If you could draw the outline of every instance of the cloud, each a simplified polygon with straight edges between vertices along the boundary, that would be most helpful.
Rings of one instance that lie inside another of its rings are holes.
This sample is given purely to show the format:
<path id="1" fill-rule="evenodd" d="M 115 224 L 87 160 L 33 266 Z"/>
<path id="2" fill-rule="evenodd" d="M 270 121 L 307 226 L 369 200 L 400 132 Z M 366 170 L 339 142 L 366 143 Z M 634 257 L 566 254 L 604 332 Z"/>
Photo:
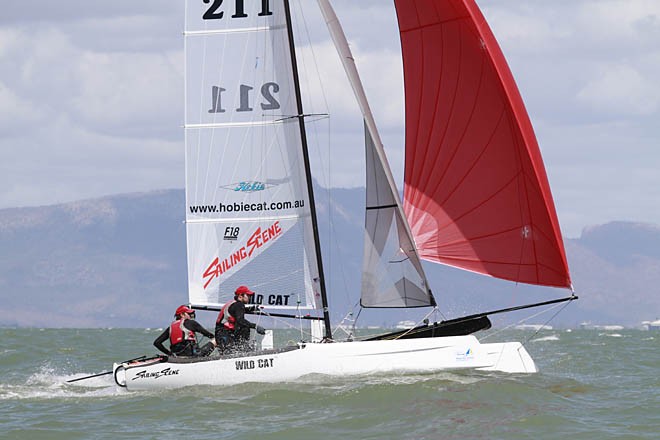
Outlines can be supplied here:
<path id="1" fill-rule="evenodd" d="M 180 16 L 183 12 L 183 2 L 179 2 L 168 7 L 164 7 L 161 0 L 141 0 L 137 2 L 133 0 L 115 0 L 101 4 L 84 0 L 62 0 L 55 2 L 48 0 L 36 0 L 28 2 L 21 0 L 4 0 L 0 20 L 0 24 L 34 25 L 35 22 L 60 22 L 68 25 L 82 19 L 91 19 L 105 17 L 115 18 L 136 15 L 143 15 L 158 16 L 162 18 Z"/>
<path id="2" fill-rule="evenodd" d="M 183 37 L 183 2 L 117 0 L 101 4 L 84 0 L 40 1 L 7 0 L 0 21 L 0 127 L 0 160 L 4 182 L 0 190 L 0 207 L 60 202 L 120 192 L 183 186 Z M 626 211 L 640 220 L 660 222 L 660 214 L 649 206 L 660 183 L 660 154 L 657 150 L 660 89 L 655 78 L 660 77 L 660 2 L 653 0 L 531 0 L 523 1 L 478 0 L 512 69 L 539 139 L 559 211 L 569 231 L 580 231 L 585 224 L 611 220 L 612 209 L 599 202 L 627 190 Z M 363 131 L 360 113 L 314 1 L 292 2 L 305 96 L 307 113 L 330 113 L 332 119 L 307 123 L 315 163 L 324 173 L 336 176 L 323 180 L 334 186 L 364 185 Z M 397 181 L 401 182 L 403 151 L 403 90 L 396 16 L 392 3 L 379 0 L 339 0 L 333 3 L 345 29 Z M 314 43 L 314 58 L 305 46 L 307 39 Z"/>
<path id="3" fill-rule="evenodd" d="M 73 67 L 77 81 L 78 93 L 70 98 L 72 116 L 83 125 L 100 132 L 133 137 L 155 137 L 164 134 L 172 139 L 172 132 L 182 125 L 181 102 L 183 98 L 183 76 L 173 65 L 183 63 L 183 53 L 120 53 L 104 54 L 86 52 L 81 54 Z"/>
<path id="4" fill-rule="evenodd" d="M 34 107 L 28 102 L 22 99 L 11 89 L 0 81 L 0 133 L 7 137 L 18 135 L 24 130 L 39 120 L 42 114 L 38 111 L 34 112 Z"/>
<path id="5" fill-rule="evenodd" d="M 181 104 L 183 97 L 183 50 L 147 52 L 131 51 L 131 46 L 126 46 L 123 51 L 92 51 L 75 45 L 70 35 L 55 27 L 49 26 L 36 32 L 29 33 L 22 30 L 4 31 L 13 35 L 22 42 L 9 45 L 0 51 L 0 61 L 15 66 L 11 73 L 3 76 L 2 81 L 11 86 L 17 98 L 27 102 L 37 112 L 44 111 L 54 115 L 68 114 L 72 120 L 91 129 L 123 135 L 146 137 L 168 135 L 171 139 L 174 133 L 182 124 Z"/>
<path id="6" fill-rule="evenodd" d="M 183 74 L 182 40 L 175 48 L 160 47 L 145 51 L 146 44 L 129 44 L 128 38 L 115 48 L 111 43 L 114 34 L 120 42 L 129 28 L 135 32 L 144 23 L 143 35 L 150 35 L 149 26 L 157 26 L 155 18 L 128 20 L 106 18 L 73 20 L 68 16 L 65 27 L 53 19 L 29 27 L 20 23 L 0 28 L 0 64 L 13 67 L 3 71 L 0 81 L 0 156 L 4 184 L 0 189 L 0 206 L 20 206 L 61 202 L 107 194 L 183 186 L 183 132 L 182 128 Z M 97 40 L 96 35 L 104 35 L 106 43 L 82 43 Z M 171 30 L 180 40 L 181 34 Z"/>
<path id="7" fill-rule="evenodd" d="M 660 88 L 655 80 L 644 78 L 642 74 L 630 65 L 616 65 L 607 67 L 592 81 L 586 84 L 578 94 L 577 99 L 589 106 L 591 111 L 604 114 L 627 115 L 649 115 L 657 112 L 660 99 Z"/>

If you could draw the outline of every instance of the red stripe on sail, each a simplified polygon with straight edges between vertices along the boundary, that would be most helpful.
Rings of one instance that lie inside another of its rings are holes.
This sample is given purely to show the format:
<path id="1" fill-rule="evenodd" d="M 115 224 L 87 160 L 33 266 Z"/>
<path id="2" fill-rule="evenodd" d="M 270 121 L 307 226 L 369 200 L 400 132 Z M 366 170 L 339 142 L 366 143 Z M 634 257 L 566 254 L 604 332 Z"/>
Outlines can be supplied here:
<path id="1" fill-rule="evenodd" d="M 510 70 L 490 28 L 473 0 L 395 0 L 401 37 L 406 97 L 406 152 L 404 194 L 404 208 L 422 258 L 496 277 L 525 283 L 564 287 L 571 284 L 565 252 L 551 192 L 533 128 Z"/>

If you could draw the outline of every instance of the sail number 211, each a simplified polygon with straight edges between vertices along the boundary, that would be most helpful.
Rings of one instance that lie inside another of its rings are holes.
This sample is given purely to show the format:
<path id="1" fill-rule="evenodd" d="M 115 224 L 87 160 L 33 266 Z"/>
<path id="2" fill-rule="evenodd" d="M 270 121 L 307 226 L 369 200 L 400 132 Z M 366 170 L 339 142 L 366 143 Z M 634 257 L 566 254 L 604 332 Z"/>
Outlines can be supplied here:
<path id="1" fill-rule="evenodd" d="M 260 103 L 261 110 L 275 110 L 280 108 L 280 104 L 274 95 L 278 92 L 280 88 L 278 84 L 274 82 L 267 82 L 261 86 L 261 95 L 264 101 Z M 255 88 L 241 83 L 239 90 L 239 107 L 234 110 L 238 112 L 246 112 L 253 111 L 250 102 L 250 92 Z M 212 103 L 211 108 L 207 111 L 210 113 L 224 113 L 225 111 L 222 105 L 222 93 L 227 89 L 217 86 L 211 86 L 211 95 Z"/>
<path id="2" fill-rule="evenodd" d="M 260 90 L 263 101 L 260 105 L 262 110 L 272 110 L 279 109 L 280 105 L 274 95 L 279 91 L 279 84 L 272 82 L 267 82 L 262 85 Z M 220 10 L 224 0 L 203 0 L 204 4 L 212 3 L 203 15 L 203 20 L 208 20 L 223 19 L 225 11 Z M 241 112 L 254 111 L 250 104 L 250 93 L 254 88 L 241 83 L 239 91 L 239 107 L 234 110 Z M 222 93 L 227 89 L 217 86 L 212 86 L 211 94 L 212 104 L 209 113 L 224 113 L 225 109 L 222 106 Z M 234 0 L 234 13 L 230 18 L 247 18 L 248 14 L 245 11 L 245 0 Z M 269 16 L 274 14 L 270 9 L 270 0 L 261 0 L 261 9 L 257 16 Z"/>
<path id="3" fill-rule="evenodd" d="M 219 10 L 223 3 L 223 0 L 203 0 L 205 4 L 211 3 L 210 7 L 206 11 L 203 15 L 204 20 L 222 19 L 224 15 L 224 11 Z M 245 0 L 235 0 L 235 5 L 234 14 L 230 16 L 233 18 L 246 18 L 249 16 L 245 11 Z M 270 9 L 269 0 L 261 0 L 261 10 L 258 14 L 258 16 L 266 16 L 273 15 L 273 13 Z"/>

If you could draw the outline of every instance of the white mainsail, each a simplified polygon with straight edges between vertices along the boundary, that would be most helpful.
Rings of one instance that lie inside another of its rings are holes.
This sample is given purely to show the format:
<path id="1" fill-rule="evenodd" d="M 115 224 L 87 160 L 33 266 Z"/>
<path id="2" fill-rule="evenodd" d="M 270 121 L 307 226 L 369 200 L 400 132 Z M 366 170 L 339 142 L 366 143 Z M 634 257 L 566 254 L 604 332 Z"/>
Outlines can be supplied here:
<path id="1" fill-rule="evenodd" d="M 279 308 L 320 308 L 319 270 L 313 236 L 310 195 L 302 152 L 302 137 L 284 3 L 280 1 L 245 2 L 205 2 L 201 1 L 186 1 L 185 53 L 186 65 L 185 133 L 186 151 L 186 224 L 187 234 L 189 299 L 192 304 L 202 306 L 219 306 L 231 299 L 236 286 L 247 285 L 256 290 L 256 303 Z"/>
<path id="2" fill-rule="evenodd" d="M 317 0 L 363 115 L 365 127 L 366 169 L 367 182 L 366 195 L 365 237 L 361 297 L 361 305 L 365 307 L 417 307 L 435 305 L 434 299 L 430 291 L 403 209 L 375 122 L 364 91 L 353 57 L 344 33 L 333 9 L 328 0 Z"/>

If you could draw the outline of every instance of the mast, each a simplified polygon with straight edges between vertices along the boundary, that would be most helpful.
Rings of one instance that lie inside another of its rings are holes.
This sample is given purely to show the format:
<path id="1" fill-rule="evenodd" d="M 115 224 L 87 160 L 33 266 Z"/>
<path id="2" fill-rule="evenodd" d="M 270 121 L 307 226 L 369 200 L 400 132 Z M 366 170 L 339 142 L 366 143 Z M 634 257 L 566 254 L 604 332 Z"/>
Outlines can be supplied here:
<path id="1" fill-rule="evenodd" d="M 328 307 L 327 294 L 322 261 L 320 243 L 315 205 L 311 172 L 304 119 L 299 78 L 291 19 L 289 0 L 284 0 L 286 23 L 291 56 L 292 68 L 295 89 L 297 110 L 297 116 L 299 123 L 302 149 L 310 206 L 310 210 L 315 249 L 317 263 L 319 274 L 319 280 L 323 313 L 323 318 L 325 329 L 325 339 L 332 339 L 332 332 Z"/>

